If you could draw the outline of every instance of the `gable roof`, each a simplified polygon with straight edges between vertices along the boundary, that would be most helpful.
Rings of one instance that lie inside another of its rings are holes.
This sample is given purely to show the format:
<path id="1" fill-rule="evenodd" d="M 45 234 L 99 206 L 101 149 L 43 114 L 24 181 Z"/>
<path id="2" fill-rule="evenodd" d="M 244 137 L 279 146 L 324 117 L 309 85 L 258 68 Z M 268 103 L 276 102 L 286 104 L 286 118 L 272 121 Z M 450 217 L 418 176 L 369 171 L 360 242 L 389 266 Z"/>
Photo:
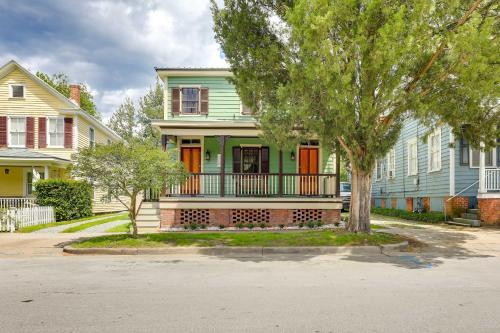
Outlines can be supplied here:
<path id="1" fill-rule="evenodd" d="M 100 121 L 82 109 L 74 102 L 62 94 L 52 87 L 35 75 L 26 69 L 14 60 L 11 60 L 1 67 L 0 68 L 0 79 L 1 79 L 10 73 L 15 69 L 18 69 L 24 74 L 31 79 L 36 83 L 45 89 L 52 95 L 58 99 L 66 105 L 67 107 L 60 111 L 65 114 L 78 115 L 83 117 L 93 125 L 105 132 L 112 137 L 117 140 L 122 140 L 122 138 L 115 132 L 109 128 Z"/>

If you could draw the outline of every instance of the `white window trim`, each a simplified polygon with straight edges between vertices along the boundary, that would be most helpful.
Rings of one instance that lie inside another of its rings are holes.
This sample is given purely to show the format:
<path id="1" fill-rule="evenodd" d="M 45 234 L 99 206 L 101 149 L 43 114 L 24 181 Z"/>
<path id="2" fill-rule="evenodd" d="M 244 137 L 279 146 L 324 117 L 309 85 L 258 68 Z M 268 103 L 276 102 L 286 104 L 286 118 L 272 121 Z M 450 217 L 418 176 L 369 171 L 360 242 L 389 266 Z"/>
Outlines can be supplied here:
<path id="1" fill-rule="evenodd" d="M 22 83 L 10 83 L 9 86 L 9 98 L 14 99 L 25 99 L 26 95 L 26 85 Z M 23 96 L 21 97 L 14 97 L 13 94 L 13 86 L 22 86 L 23 88 Z"/>
<path id="2" fill-rule="evenodd" d="M 88 130 L 89 140 L 89 147 L 95 147 L 96 145 L 96 133 L 95 128 L 94 128 L 90 126 Z M 93 142 L 91 139 L 91 131 L 93 131 Z M 90 144 L 93 143 L 93 146 Z"/>
<path id="3" fill-rule="evenodd" d="M 46 132 L 47 149 L 48 148 L 64 148 L 64 140 L 65 130 L 64 121 L 64 117 L 58 116 L 50 116 L 52 117 L 47 117 Z M 49 124 L 51 119 L 61 119 L 63 122 L 63 141 L 62 145 L 51 145 L 50 142 L 50 133 L 49 128 L 50 130 L 50 124 Z"/>
<path id="4" fill-rule="evenodd" d="M 489 169 L 494 168 L 500 167 L 500 165 L 497 166 L 496 164 L 497 158 L 497 153 L 496 155 L 497 150 L 495 146 L 493 149 L 492 147 L 492 154 L 493 164 L 490 166 L 489 166 L 485 164 L 485 168 Z M 472 169 L 479 169 L 479 165 L 477 166 L 473 166 L 473 162 L 472 157 L 473 150 L 477 150 L 471 147 L 473 146 L 469 146 L 469 167 Z M 486 150 L 485 153 L 486 155 Z"/>
<path id="5" fill-rule="evenodd" d="M 8 131 L 7 140 L 8 140 L 7 145 L 8 147 L 17 148 L 25 148 L 26 146 L 27 135 L 26 126 L 26 118 L 28 117 L 24 116 L 20 115 L 21 116 L 9 116 L 8 118 L 7 131 Z M 11 120 L 12 118 L 17 119 L 24 119 L 25 123 L 25 144 L 23 145 L 14 145 L 12 144 L 11 135 L 11 127 L 12 129 Z"/>
<path id="6" fill-rule="evenodd" d="M 428 168 L 428 173 L 441 171 L 442 165 L 442 147 L 441 149 L 442 143 L 441 128 L 438 128 L 428 136 L 427 144 L 428 150 L 427 162 Z M 438 135 L 439 139 L 439 144 L 438 146 L 439 152 L 438 167 L 434 169 L 431 169 L 431 158 L 430 160 L 431 152 L 431 137 Z"/>
<path id="7" fill-rule="evenodd" d="M 396 153 L 394 148 L 392 148 L 388 153 L 386 157 L 387 163 L 387 178 L 390 179 L 394 179 L 396 176 L 395 171 L 396 173 Z M 392 153 L 393 155 L 392 165 L 389 165 L 391 161 L 390 156 Z M 392 177 L 390 174 L 391 170 L 392 172 Z"/>
<path id="8" fill-rule="evenodd" d="M 200 116 L 201 114 L 201 85 L 180 85 L 178 86 L 179 90 L 179 115 L 186 116 Z M 198 104 L 197 113 L 194 114 L 190 113 L 184 113 L 183 110 L 183 104 L 182 89 L 184 89 L 185 88 L 197 88 L 198 90 Z"/>
<path id="9" fill-rule="evenodd" d="M 375 181 L 379 181 L 383 179 L 383 169 L 382 172 L 380 173 L 380 177 L 378 177 L 378 165 L 380 161 L 381 160 L 377 159 L 375 165 Z M 384 164 L 382 160 L 382 162 L 382 167 Z"/>
<path id="10" fill-rule="evenodd" d="M 407 176 L 414 176 L 418 175 L 418 141 L 417 137 L 416 137 L 409 139 L 407 142 Z M 416 160 L 415 171 L 412 173 L 410 173 L 410 147 L 411 145 L 415 145 L 416 149 L 415 154 L 415 162 Z"/>
<path id="11" fill-rule="evenodd" d="M 244 105 L 242 101 L 240 99 L 240 115 L 243 116 L 252 116 L 251 112 L 250 114 L 244 114 L 243 111 L 243 105 Z"/>

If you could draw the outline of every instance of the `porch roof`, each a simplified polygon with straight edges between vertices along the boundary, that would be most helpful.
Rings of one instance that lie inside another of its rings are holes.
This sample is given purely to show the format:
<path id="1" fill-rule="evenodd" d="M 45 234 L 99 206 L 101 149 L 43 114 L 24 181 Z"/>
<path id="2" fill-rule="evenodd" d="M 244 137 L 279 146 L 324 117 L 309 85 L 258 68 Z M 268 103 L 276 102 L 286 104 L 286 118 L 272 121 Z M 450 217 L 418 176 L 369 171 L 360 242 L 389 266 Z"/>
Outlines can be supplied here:
<path id="1" fill-rule="evenodd" d="M 66 165 L 72 162 L 69 160 L 45 154 L 27 149 L 23 148 L 8 148 L 6 149 L 0 149 L 0 164 L 5 165 L 17 165 L 21 164 L 23 165 L 36 163 L 49 164 L 53 163 L 54 164 Z"/>
<path id="2" fill-rule="evenodd" d="M 255 137 L 261 134 L 261 130 L 257 128 L 257 123 L 254 121 L 232 121 L 228 120 L 220 121 L 209 121 L 211 120 L 199 121 L 171 120 L 155 120 L 152 124 L 160 129 L 163 134 L 174 135 L 227 135 L 242 136 Z"/>

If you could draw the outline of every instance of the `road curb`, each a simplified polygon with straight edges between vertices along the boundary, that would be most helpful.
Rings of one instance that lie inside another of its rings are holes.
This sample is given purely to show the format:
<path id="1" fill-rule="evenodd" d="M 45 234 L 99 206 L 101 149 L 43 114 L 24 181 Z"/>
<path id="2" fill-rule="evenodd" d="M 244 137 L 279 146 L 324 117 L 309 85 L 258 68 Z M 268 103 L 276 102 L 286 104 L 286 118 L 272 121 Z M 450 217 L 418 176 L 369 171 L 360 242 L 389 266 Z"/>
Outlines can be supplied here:
<path id="1" fill-rule="evenodd" d="M 400 243 L 377 246 L 346 246 L 332 247 L 328 246 L 320 247 L 174 247 L 152 248 L 75 248 L 71 246 L 65 246 L 62 252 L 77 255 L 160 255 L 183 254 L 216 255 L 235 256 L 245 257 L 249 256 L 282 255 L 286 254 L 307 255 L 335 254 L 342 255 L 367 255 L 380 254 L 385 250 L 400 250 L 408 246 L 408 241 L 404 241 Z"/>

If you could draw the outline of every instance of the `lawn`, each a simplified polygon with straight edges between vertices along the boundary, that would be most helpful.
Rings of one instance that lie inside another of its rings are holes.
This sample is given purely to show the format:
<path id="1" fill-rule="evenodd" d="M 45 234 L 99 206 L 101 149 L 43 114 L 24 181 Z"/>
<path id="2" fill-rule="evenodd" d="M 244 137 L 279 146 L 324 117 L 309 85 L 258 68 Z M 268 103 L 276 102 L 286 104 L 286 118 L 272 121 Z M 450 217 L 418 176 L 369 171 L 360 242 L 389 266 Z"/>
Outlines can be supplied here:
<path id="1" fill-rule="evenodd" d="M 129 222 L 111 228 L 106 230 L 105 232 L 108 233 L 115 233 L 120 232 L 125 233 L 130 231 L 130 229 L 131 223 Z"/>
<path id="2" fill-rule="evenodd" d="M 197 246 L 201 247 L 228 246 L 240 247 L 245 246 L 255 247 L 320 246 L 341 246 L 374 245 L 397 243 L 406 239 L 398 235 L 376 232 L 372 234 L 360 233 L 350 233 L 343 231 L 321 230 L 323 231 L 304 231 L 270 232 L 261 231 L 245 232 L 179 232 L 138 235 L 136 239 L 129 235 L 113 235 L 96 237 L 72 244 L 76 248 L 118 248 L 123 247 L 128 248 L 179 246 Z"/>
<path id="3" fill-rule="evenodd" d="M 46 224 L 30 226 L 22 228 L 21 228 L 16 232 L 25 233 L 30 233 L 39 230 L 47 228 L 60 226 L 63 225 L 68 225 L 73 223 L 78 222 L 100 218 L 115 216 L 116 214 L 117 213 L 113 213 L 109 214 L 95 215 L 78 219 L 50 223 Z"/>
<path id="4" fill-rule="evenodd" d="M 123 213 L 121 214 L 112 216 L 108 218 L 96 221 L 85 223 L 65 229 L 61 232 L 64 233 L 73 233 L 81 231 L 94 226 L 106 223 L 124 219 L 128 219 L 128 213 Z"/>

